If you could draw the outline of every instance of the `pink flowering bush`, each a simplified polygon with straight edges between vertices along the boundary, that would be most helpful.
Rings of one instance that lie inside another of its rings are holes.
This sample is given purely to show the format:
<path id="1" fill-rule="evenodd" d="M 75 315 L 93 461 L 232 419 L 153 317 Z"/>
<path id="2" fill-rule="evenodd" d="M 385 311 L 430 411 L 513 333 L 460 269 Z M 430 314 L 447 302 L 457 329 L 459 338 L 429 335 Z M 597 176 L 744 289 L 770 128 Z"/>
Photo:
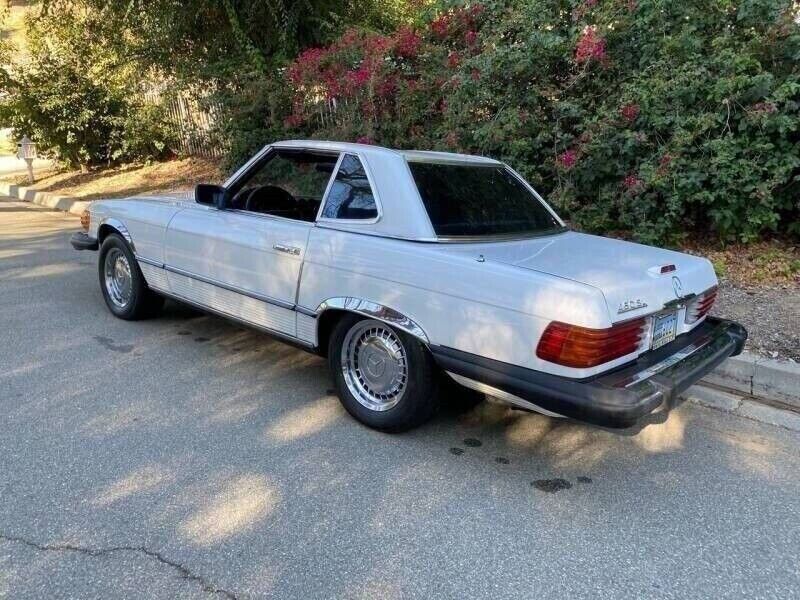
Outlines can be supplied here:
<path id="1" fill-rule="evenodd" d="M 577 42 L 575 50 L 575 62 L 580 65 L 594 61 L 602 63 L 606 60 L 606 39 L 597 33 L 597 28 L 593 26 L 587 26 L 581 35 Z"/>
<path id="2" fill-rule="evenodd" d="M 800 236 L 800 47 L 800 29 L 791 0 L 751 0 L 720 11 L 712 0 L 689 3 L 658 3 L 642 0 L 438 0 L 419 21 L 383 35 L 350 29 L 326 47 L 307 49 L 287 65 L 282 77 L 265 95 L 269 99 L 266 119 L 277 136 L 333 138 L 407 148 L 423 148 L 486 154 L 506 161 L 520 171 L 577 226 L 591 231 L 622 231 L 644 242 L 666 242 L 693 230 L 727 239 L 751 240 L 772 231 Z"/>

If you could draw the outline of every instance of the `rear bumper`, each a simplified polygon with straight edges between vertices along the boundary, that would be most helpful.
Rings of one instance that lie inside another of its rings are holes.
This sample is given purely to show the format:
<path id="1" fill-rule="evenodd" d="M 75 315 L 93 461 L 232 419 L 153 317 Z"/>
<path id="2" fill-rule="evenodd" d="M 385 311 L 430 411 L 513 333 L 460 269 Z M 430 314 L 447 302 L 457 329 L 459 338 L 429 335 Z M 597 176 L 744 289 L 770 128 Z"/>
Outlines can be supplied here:
<path id="1" fill-rule="evenodd" d="M 659 349 L 644 354 L 635 361 L 612 371 L 588 379 L 576 380 L 532 370 L 444 347 L 430 348 L 437 362 L 446 371 L 490 387 L 554 413 L 604 427 L 627 428 L 639 424 L 654 412 L 667 412 L 677 404 L 679 394 L 715 368 L 727 358 L 740 353 L 747 338 L 747 331 L 736 322 L 708 317 L 701 325 Z"/>
<path id="2" fill-rule="evenodd" d="M 83 232 L 75 232 L 70 239 L 70 243 L 75 250 L 98 250 L 99 245 L 98 240 Z"/>

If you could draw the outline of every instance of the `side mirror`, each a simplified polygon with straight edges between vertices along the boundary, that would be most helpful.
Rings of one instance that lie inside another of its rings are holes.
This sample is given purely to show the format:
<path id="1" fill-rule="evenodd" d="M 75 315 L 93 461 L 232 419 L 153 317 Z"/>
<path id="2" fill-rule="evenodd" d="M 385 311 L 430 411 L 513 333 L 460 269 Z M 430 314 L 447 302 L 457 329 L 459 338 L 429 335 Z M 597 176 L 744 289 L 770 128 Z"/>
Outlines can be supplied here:
<path id="1" fill-rule="evenodd" d="M 198 203 L 219 208 L 225 208 L 228 198 L 228 192 L 225 187 L 211 184 L 198 184 L 195 189 L 195 201 Z"/>

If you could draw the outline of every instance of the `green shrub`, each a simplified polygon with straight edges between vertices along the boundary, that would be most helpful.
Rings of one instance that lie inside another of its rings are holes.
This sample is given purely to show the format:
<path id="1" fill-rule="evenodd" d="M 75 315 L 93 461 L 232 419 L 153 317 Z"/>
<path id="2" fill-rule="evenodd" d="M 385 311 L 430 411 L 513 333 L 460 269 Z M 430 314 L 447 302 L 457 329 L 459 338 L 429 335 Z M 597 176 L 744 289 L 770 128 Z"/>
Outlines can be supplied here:
<path id="1" fill-rule="evenodd" d="M 85 168 L 93 164 L 113 161 L 158 158 L 166 152 L 170 137 L 159 109 L 139 102 L 135 93 L 138 77 L 135 65 L 125 60 L 114 46 L 103 42 L 102 36 L 96 35 L 102 24 L 102 15 L 54 8 L 51 12 L 29 20 L 27 26 L 29 60 L 0 66 L 0 81 L 5 92 L 0 98 L 0 124 L 13 127 L 16 137 L 26 135 L 36 142 L 40 151 L 53 155 L 68 166 Z"/>
<path id="2" fill-rule="evenodd" d="M 690 3 L 661 0 L 587 0 L 580 2 L 533 0 L 486 0 L 480 3 L 454 3 L 441 6 L 415 29 L 404 27 L 387 36 L 351 30 L 328 47 L 308 49 L 286 68 L 285 86 L 276 90 L 267 120 L 283 124 L 283 137 L 310 136 L 486 154 L 505 160 L 531 180 L 577 226 L 597 232 L 624 231 L 645 242 L 669 242 L 692 230 L 722 239 L 752 240 L 767 232 L 781 231 L 800 235 L 800 34 L 797 11 L 790 0 L 706 0 Z M 325 106 L 335 101 L 338 108 L 331 114 Z"/>

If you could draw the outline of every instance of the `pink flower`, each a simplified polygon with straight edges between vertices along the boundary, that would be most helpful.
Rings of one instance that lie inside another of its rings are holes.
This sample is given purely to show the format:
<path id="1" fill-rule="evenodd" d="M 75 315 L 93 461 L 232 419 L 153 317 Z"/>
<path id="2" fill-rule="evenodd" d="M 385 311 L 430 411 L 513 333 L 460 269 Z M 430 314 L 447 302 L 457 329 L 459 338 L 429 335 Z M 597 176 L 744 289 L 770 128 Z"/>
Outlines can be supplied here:
<path id="1" fill-rule="evenodd" d="M 465 41 L 468 46 L 474 46 L 477 40 L 477 34 L 474 30 L 470 30 L 466 32 L 465 37 Z"/>
<path id="2" fill-rule="evenodd" d="M 631 174 L 624 178 L 623 182 L 622 182 L 627 191 L 634 193 L 640 191 L 643 181 L 635 175 Z"/>
<path id="3" fill-rule="evenodd" d="M 356 143 L 362 144 L 373 145 L 375 144 L 375 142 L 371 137 L 367 136 L 361 136 L 356 139 Z"/>
<path id="4" fill-rule="evenodd" d="M 640 113 L 640 108 L 638 104 L 632 103 L 628 103 L 621 107 L 620 113 L 623 118 L 630 123 L 634 122 L 638 117 Z"/>
<path id="5" fill-rule="evenodd" d="M 777 108 L 774 103 L 770 102 L 760 102 L 753 105 L 753 111 L 760 114 L 771 114 L 776 112 Z"/>
<path id="6" fill-rule="evenodd" d="M 570 169 L 574 166 L 577 161 L 577 151 L 573 149 L 569 149 L 562 153 L 557 156 L 557 164 L 566 170 Z"/>
<path id="7" fill-rule="evenodd" d="M 409 27 L 403 27 L 397 32 L 396 51 L 399 56 L 410 58 L 414 57 L 417 53 L 422 40 L 418 34 L 412 29 Z"/>
<path id="8" fill-rule="evenodd" d="M 481 76 L 481 73 L 479 69 L 475 68 L 474 67 L 471 71 L 471 77 L 473 81 L 479 81 Z"/>
<path id="9" fill-rule="evenodd" d="M 363 87 L 369 80 L 372 74 L 367 63 L 361 65 L 358 69 L 347 73 L 347 80 L 353 87 Z"/>
<path id="10" fill-rule="evenodd" d="M 392 74 L 381 81 L 380 80 L 376 86 L 376 92 L 378 96 L 382 98 L 386 98 L 390 97 L 395 93 L 397 86 L 396 77 Z"/>
<path id="11" fill-rule="evenodd" d="M 606 58 L 606 43 L 605 39 L 597 34 L 596 29 L 594 26 L 585 28 L 576 46 L 575 55 L 575 59 L 576 63 L 581 64 L 587 63 L 593 60 L 602 61 Z"/>
<path id="12" fill-rule="evenodd" d="M 365 50 L 368 56 L 379 56 L 386 53 L 392 45 L 393 41 L 388 37 L 380 35 L 372 35 L 365 40 L 364 45 Z"/>
<path id="13" fill-rule="evenodd" d="M 448 35 L 450 24 L 450 15 L 444 14 L 438 17 L 432 21 L 430 26 L 432 31 L 434 35 L 440 38 L 444 38 Z"/>
<path id="14" fill-rule="evenodd" d="M 659 158 L 659 165 L 656 170 L 656 174 L 660 176 L 664 176 L 668 171 L 670 165 L 672 161 L 672 156 L 669 154 L 665 154 Z"/>
<path id="15" fill-rule="evenodd" d="M 447 64 L 449 68 L 457 68 L 460 63 L 460 55 L 456 52 L 450 52 L 449 56 L 448 54 Z"/>
<path id="16" fill-rule="evenodd" d="M 416 92 L 420 87 L 419 81 L 415 79 L 409 79 L 405 81 L 406 89 L 410 92 Z"/>
<path id="17" fill-rule="evenodd" d="M 470 9 L 470 16 L 474 19 L 479 17 L 483 14 L 485 10 L 485 6 L 479 3 L 474 5 Z"/>

